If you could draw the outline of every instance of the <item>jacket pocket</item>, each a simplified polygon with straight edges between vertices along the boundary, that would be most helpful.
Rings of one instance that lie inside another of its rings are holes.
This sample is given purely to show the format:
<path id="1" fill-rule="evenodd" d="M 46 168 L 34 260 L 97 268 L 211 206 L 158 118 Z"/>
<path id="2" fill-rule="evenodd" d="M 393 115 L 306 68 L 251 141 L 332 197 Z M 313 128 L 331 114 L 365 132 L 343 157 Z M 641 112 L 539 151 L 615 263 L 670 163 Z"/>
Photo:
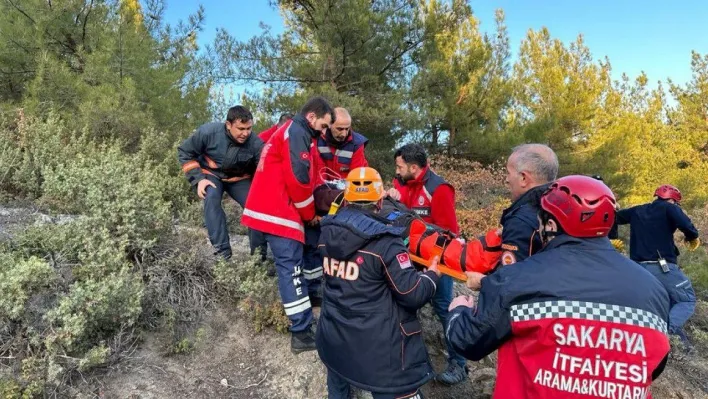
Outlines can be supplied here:
<path id="1" fill-rule="evenodd" d="M 400 327 L 402 339 L 401 344 L 401 364 L 402 370 L 405 370 L 413 368 L 427 361 L 427 354 L 422 336 L 422 327 L 419 320 L 415 319 L 400 323 Z"/>

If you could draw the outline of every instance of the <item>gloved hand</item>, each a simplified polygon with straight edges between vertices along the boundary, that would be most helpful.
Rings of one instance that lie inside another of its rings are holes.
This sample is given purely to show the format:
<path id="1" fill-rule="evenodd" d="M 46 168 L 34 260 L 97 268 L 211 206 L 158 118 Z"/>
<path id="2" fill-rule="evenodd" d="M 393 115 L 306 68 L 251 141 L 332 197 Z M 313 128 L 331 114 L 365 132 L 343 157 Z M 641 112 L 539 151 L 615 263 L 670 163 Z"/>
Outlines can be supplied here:
<path id="1" fill-rule="evenodd" d="M 696 239 L 689 241 L 688 242 L 688 247 L 689 251 L 693 251 L 697 249 L 700 245 L 700 243 L 701 243 L 699 238 L 696 238 Z"/>
<path id="2" fill-rule="evenodd" d="M 619 252 L 623 252 L 625 247 L 623 241 L 619 239 L 614 239 L 610 240 L 614 248 Z"/>

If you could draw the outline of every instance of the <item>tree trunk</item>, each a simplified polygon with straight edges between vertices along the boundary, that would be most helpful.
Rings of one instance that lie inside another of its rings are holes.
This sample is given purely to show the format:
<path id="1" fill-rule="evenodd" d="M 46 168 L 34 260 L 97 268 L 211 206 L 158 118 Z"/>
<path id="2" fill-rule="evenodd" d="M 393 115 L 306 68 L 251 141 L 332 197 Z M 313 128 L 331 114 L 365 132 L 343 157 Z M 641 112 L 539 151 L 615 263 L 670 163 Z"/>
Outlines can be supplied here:
<path id="1" fill-rule="evenodd" d="M 456 133 L 456 127 L 452 126 L 451 126 L 449 130 L 448 150 L 448 153 L 450 153 L 455 141 Z"/>

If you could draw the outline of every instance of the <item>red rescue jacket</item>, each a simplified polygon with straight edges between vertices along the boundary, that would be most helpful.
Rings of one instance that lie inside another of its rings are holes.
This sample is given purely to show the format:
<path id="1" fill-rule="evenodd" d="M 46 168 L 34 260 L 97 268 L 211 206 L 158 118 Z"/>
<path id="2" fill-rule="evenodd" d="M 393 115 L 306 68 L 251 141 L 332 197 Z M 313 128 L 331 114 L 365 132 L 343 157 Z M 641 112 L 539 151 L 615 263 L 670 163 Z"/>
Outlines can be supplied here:
<path id="1" fill-rule="evenodd" d="M 258 136 L 264 143 L 268 142 L 268 141 L 274 134 L 278 129 L 278 125 L 276 124 L 267 129 L 262 132 L 259 133 Z"/>
<path id="2" fill-rule="evenodd" d="M 264 147 L 252 183 L 242 218 L 242 223 L 246 226 L 262 232 L 296 240 L 304 243 L 304 222 L 313 219 L 315 215 L 313 192 L 313 160 L 318 156 L 315 144 L 317 135 L 303 116 L 297 115 L 275 131 Z"/>
<path id="3" fill-rule="evenodd" d="M 498 349 L 497 376 L 494 399 L 538 399 L 651 398 L 650 385 L 662 372 L 667 360 L 670 346 L 667 330 L 669 311 L 669 297 L 661 283 L 641 266 L 614 250 L 606 237 L 583 239 L 560 234 L 549 242 L 542 250 L 520 262 L 503 267 L 483 279 L 476 308 L 456 307 L 449 313 L 446 336 L 453 348 L 468 359 L 477 361 Z"/>
<path id="4" fill-rule="evenodd" d="M 455 211 L 455 189 L 441 177 L 433 172 L 429 167 L 426 167 L 418 178 L 404 182 L 397 178 L 393 180 L 394 187 L 400 192 L 401 196 L 400 202 L 423 218 L 425 222 L 434 224 L 455 234 L 459 234 L 459 227 Z"/>
<path id="5" fill-rule="evenodd" d="M 368 139 L 362 135 L 352 131 L 344 142 L 338 144 L 332 137 L 330 131 L 325 135 L 321 135 L 317 140 L 317 147 L 319 155 L 319 165 L 315 175 L 316 182 L 316 186 L 323 184 L 325 180 L 345 179 L 350 171 L 356 168 L 369 166 L 364 153 Z"/>

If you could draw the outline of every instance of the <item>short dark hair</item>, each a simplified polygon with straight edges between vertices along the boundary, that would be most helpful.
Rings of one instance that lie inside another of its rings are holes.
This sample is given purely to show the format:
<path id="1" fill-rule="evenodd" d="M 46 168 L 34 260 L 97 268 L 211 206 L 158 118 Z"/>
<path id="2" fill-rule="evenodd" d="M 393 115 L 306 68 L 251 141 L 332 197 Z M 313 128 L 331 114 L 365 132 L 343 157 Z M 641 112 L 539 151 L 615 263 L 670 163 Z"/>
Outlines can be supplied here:
<path id="1" fill-rule="evenodd" d="M 317 118 L 322 118 L 328 113 L 334 121 L 334 112 L 333 108 L 330 104 L 324 97 L 318 96 L 319 97 L 314 97 L 308 100 L 306 104 L 301 109 L 300 113 L 304 116 L 311 112 L 314 112 Z"/>
<path id="2" fill-rule="evenodd" d="M 232 123 L 237 120 L 243 123 L 253 120 L 253 116 L 251 112 L 246 107 L 239 105 L 232 107 L 228 110 L 227 117 L 227 121 Z"/>
<path id="3" fill-rule="evenodd" d="M 422 168 L 427 166 L 428 162 L 427 155 L 425 149 L 421 145 L 417 144 L 407 144 L 397 149 L 394 156 L 394 160 L 400 156 L 406 164 L 415 164 Z"/>
<path id="4" fill-rule="evenodd" d="M 286 122 L 291 119 L 292 119 L 293 115 L 294 114 L 288 113 L 283 113 L 280 117 L 278 123 L 278 125 L 280 125 Z"/>
<path id="5" fill-rule="evenodd" d="M 541 220 L 541 224 L 540 229 L 542 229 L 549 220 L 553 220 L 556 224 L 557 228 L 556 235 L 565 234 L 567 234 L 561 225 L 555 217 L 549 212 L 544 209 L 540 208 L 538 212 L 538 215 Z"/>

